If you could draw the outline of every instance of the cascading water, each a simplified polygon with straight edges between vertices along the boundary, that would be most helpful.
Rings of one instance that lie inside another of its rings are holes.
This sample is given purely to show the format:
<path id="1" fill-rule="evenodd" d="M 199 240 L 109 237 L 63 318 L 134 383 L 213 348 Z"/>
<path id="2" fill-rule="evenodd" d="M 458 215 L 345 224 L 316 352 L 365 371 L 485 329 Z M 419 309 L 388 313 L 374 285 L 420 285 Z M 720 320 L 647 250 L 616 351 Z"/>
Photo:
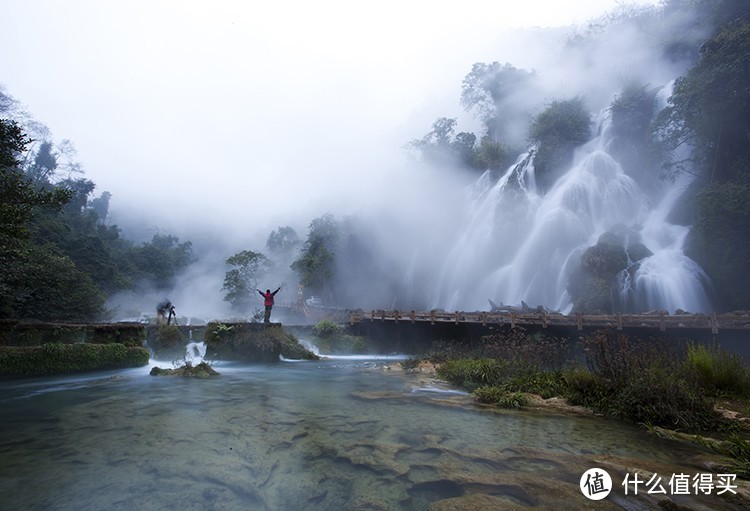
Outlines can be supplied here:
<path id="1" fill-rule="evenodd" d="M 546 194 L 537 188 L 534 173 L 534 150 L 524 154 L 493 184 L 489 170 L 467 190 L 468 204 L 463 230 L 444 263 L 436 285 L 433 307 L 449 310 L 487 310 L 489 299 L 495 303 L 540 305 L 565 313 L 572 311 L 573 302 L 568 290 L 568 279 L 586 249 L 596 244 L 602 234 L 618 229 L 627 233 L 625 243 L 640 242 L 653 254 L 631 265 L 612 281 L 613 307 L 622 312 L 643 312 L 656 309 L 702 312 L 710 310 L 708 278 L 696 263 L 683 254 L 682 244 L 690 228 L 669 224 L 667 216 L 685 182 L 673 183 L 655 207 L 636 181 L 629 177 L 606 149 L 610 138 L 608 124 L 605 120 L 597 136 L 579 150 L 571 168 L 559 178 Z"/>
<path id="2" fill-rule="evenodd" d="M 689 231 L 689 227 L 668 223 L 667 218 L 681 190 L 689 184 L 689 179 L 676 183 L 667 193 L 661 203 L 647 215 L 640 233 L 642 242 L 655 253 L 617 274 L 613 296 L 615 310 L 627 312 L 641 312 L 653 310 L 661 310 L 674 311 L 678 309 L 693 312 L 708 312 L 711 306 L 709 296 L 711 286 L 709 278 L 696 262 L 686 256 L 683 251 L 684 241 Z"/>
<path id="3" fill-rule="evenodd" d="M 206 354 L 207 347 L 205 342 L 191 342 L 186 345 L 186 351 L 185 360 L 189 362 L 194 366 L 199 364 L 203 362 Z"/>

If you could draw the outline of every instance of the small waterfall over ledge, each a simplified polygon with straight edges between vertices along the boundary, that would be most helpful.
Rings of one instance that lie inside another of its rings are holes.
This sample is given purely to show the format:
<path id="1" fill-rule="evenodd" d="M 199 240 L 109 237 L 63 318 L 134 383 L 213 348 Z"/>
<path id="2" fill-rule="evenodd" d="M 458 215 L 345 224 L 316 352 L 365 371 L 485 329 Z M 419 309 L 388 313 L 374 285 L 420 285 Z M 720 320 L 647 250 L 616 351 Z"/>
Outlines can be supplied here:
<path id="1" fill-rule="evenodd" d="M 680 192 L 688 183 L 683 181 L 665 185 L 666 191 L 660 200 L 654 201 L 622 168 L 606 149 L 610 139 L 606 121 L 597 136 L 580 149 L 570 169 L 558 179 L 546 194 L 537 189 L 534 171 L 534 150 L 525 153 L 494 183 L 488 170 L 466 191 L 468 204 L 462 232 L 446 258 L 435 284 L 433 307 L 449 310 L 487 310 L 489 299 L 496 303 L 540 305 L 565 313 L 572 311 L 573 301 L 568 291 L 569 278 L 586 250 L 597 243 L 601 235 L 613 230 L 626 232 L 625 243 L 640 243 L 653 254 L 636 262 L 632 261 L 612 282 L 612 300 L 614 311 L 639 312 L 661 309 L 673 312 L 678 308 L 691 312 L 709 312 L 708 278 L 698 265 L 683 254 L 683 243 L 690 228 L 671 224 L 667 218 Z"/>

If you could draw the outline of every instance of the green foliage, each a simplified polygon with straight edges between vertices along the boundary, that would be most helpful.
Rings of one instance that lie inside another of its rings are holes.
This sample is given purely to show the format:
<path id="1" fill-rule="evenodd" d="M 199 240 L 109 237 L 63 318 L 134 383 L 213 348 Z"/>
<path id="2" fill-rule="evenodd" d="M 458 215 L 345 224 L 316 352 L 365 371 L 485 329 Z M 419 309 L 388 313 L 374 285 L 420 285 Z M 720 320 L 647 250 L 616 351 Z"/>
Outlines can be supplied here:
<path id="1" fill-rule="evenodd" d="M 233 327 L 224 323 L 216 322 L 208 322 L 204 335 L 206 342 L 219 343 L 230 337 L 233 329 Z"/>
<path id="2" fill-rule="evenodd" d="M 726 395 L 747 398 L 750 391 L 750 372 L 741 358 L 718 349 L 691 344 L 686 348 L 657 339 L 640 340 L 609 330 L 603 330 L 582 339 L 588 370 L 570 365 L 568 357 L 555 340 L 536 339 L 523 333 L 488 336 L 479 351 L 466 347 L 453 355 L 466 358 L 448 358 L 443 351 L 437 369 L 438 376 L 450 383 L 469 390 L 479 401 L 514 406 L 514 396 L 525 393 L 537 394 L 545 398 L 558 396 L 566 398 L 571 404 L 584 406 L 604 415 L 625 421 L 688 431 L 699 431 L 725 429 L 725 422 L 714 408 L 713 396 Z M 468 358 L 472 352 L 481 354 L 482 358 Z"/>
<path id="3" fill-rule="evenodd" d="M 166 369 L 157 367 L 153 367 L 149 374 L 153 376 L 180 376 L 185 377 L 208 378 L 220 375 L 209 363 L 204 361 L 194 366 L 187 359 L 185 362 L 182 366 L 171 369 Z"/>
<path id="4" fill-rule="evenodd" d="M 171 325 L 166 326 L 161 326 L 156 329 L 156 345 L 161 349 L 167 350 L 176 348 L 177 347 L 182 351 L 182 349 L 186 344 L 185 336 L 181 331 L 179 326 Z"/>
<path id="5" fill-rule="evenodd" d="M 645 85 L 629 84 L 615 98 L 609 107 L 612 123 L 612 134 L 616 137 L 609 144 L 608 150 L 618 161 L 626 173 L 640 184 L 642 189 L 647 191 L 652 187 L 658 189 L 658 182 L 659 172 L 665 160 L 664 148 L 654 141 L 652 130 L 652 122 L 657 112 L 657 103 L 656 94 L 659 89 L 649 89 Z"/>
<path id="6" fill-rule="evenodd" d="M 527 369 L 525 370 L 519 370 L 516 375 L 509 377 L 502 383 L 502 388 L 510 392 L 522 392 L 536 394 L 545 399 L 566 395 L 568 388 L 563 371 L 545 371 L 533 369 Z"/>
<path id="7" fill-rule="evenodd" d="M 272 263 L 266 256 L 261 253 L 248 250 L 244 250 L 226 259 L 226 264 L 234 267 L 226 273 L 222 290 L 227 292 L 224 298 L 225 301 L 230 302 L 235 310 L 245 310 L 253 304 L 258 283 L 272 268 Z"/>
<path id="8" fill-rule="evenodd" d="M 503 145 L 495 144 L 489 139 L 483 140 L 481 147 L 476 147 L 477 136 L 472 133 L 466 132 L 455 133 L 457 119 L 445 118 L 438 118 L 433 124 L 431 130 L 421 139 L 412 140 L 407 146 L 418 151 L 423 161 L 436 167 L 455 166 L 485 170 L 487 164 L 499 165 L 497 157 L 506 156 L 502 153 Z"/>
<path id="9" fill-rule="evenodd" d="M 750 273 L 746 272 L 747 262 L 750 258 L 750 185 L 746 182 L 710 183 L 698 194 L 696 204 L 696 222 L 691 234 L 691 241 L 688 254 L 697 261 L 711 278 L 721 306 L 727 310 L 735 310 L 750 309 Z"/>
<path id="10" fill-rule="evenodd" d="M 344 334 L 344 327 L 337 323 L 328 319 L 319 321 L 313 328 L 314 335 L 320 338 L 327 339 Z"/>
<path id="11" fill-rule="evenodd" d="M 281 353 L 283 357 L 293 360 L 318 360 L 320 357 L 309 351 L 302 346 L 294 336 L 287 334 L 282 341 Z"/>
<path id="12" fill-rule="evenodd" d="M 176 276 L 180 270 L 188 266 L 192 261 L 192 245 L 191 241 L 180 243 L 176 236 L 155 234 L 150 242 L 141 244 L 133 250 L 133 256 L 138 275 L 153 282 L 158 289 L 170 289 L 174 284 Z"/>
<path id="13" fill-rule="evenodd" d="M 482 337 L 480 346 L 470 353 L 476 358 L 491 358 L 504 360 L 514 365 L 516 372 L 537 371 L 559 371 L 570 364 L 570 342 L 566 339 L 544 334 L 539 332 L 530 335 L 527 330 L 521 327 L 516 327 L 499 333 Z"/>
<path id="14" fill-rule="evenodd" d="M 489 359 L 486 358 L 482 359 L 458 359 L 445 361 L 437 367 L 437 375 L 452 384 L 461 386 L 471 391 L 483 386 L 496 386 L 502 383 L 505 376 L 510 373 L 509 364 L 503 360 Z"/>
<path id="15" fill-rule="evenodd" d="M 669 148 L 674 151 L 685 144 L 689 145 L 692 151 L 690 161 L 697 171 L 711 180 L 727 181 L 741 178 L 746 180 L 750 161 L 750 142 L 745 135 L 750 129 L 750 78 L 747 71 L 747 57 L 750 53 L 750 19 L 742 19 L 727 24 L 701 47 L 701 58 L 685 75 L 677 80 L 668 105 L 660 115 L 656 126 Z M 687 168 L 677 161 L 673 171 L 679 171 Z"/>
<path id="16" fill-rule="evenodd" d="M 545 190 L 549 188 L 559 176 L 561 171 L 572 162 L 574 149 L 589 140 L 591 132 L 591 117 L 580 98 L 575 98 L 568 100 L 555 100 L 543 111 L 534 118 L 530 130 L 530 138 L 538 146 L 534 162 L 537 174 L 537 183 Z"/>
<path id="17" fill-rule="evenodd" d="M 685 363 L 686 376 L 697 383 L 708 396 L 730 396 L 744 398 L 750 398 L 750 371 L 741 356 L 720 349 L 718 345 L 708 346 L 691 342 L 687 347 L 687 359 Z"/>
<path id="18" fill-rule="evenodd" d="M 599 331 L 595 335 L 584 338 L 584 347 L 590 370 L 589 374 L 583 371 L 570 371 L 563 376 L 569 387 L 568 399 L 571 403 L 586 406 L 605 415 L 627 421 L 690 431 L 699 431 L 718 428 L 722 420 L 700 383 L 693 378 L 686 378 L 682 360 L 679 355 L 665 344 L 652 340 L 648 342 L 632 339 L 625 335 L 607 331 Z"/>
<path id="19" fill-rule="evenodd" d="M 516 409 L 529 406 L 530 402 L 529 397 L 522 392 L 509 392 L 503 388 L 491 386 L 483 386 L 474 390 L 472 394 L 478 402 L 488 404 L 494 404 L 504 408 L 509 408 Z"/>
<path id="20" fill-rule="evenodd" d="M 291 269 L 298 274 L 300 281 L 309 291 L 330 296 L 332 292 L 332 281 L 334 276 L 335 256 L 339 235 L 337 222 L 331 214 L 326 214 L 313 220 L 310 224 L 307 239 L 303 245 L 300 255 L 291 265 Z"/>
<path id="21" fill-rule="evenodd" d="M 572 271 L 569 279 L 567 288 L 573 300 L 575 310 L 593 313 L 608 313 L 612 311 L 612 286 L 615 276 L 628 265 L 628 255 L 621 244 L 611 243 L 605 239 L 599 241 L 596 245 L 589 247 L 581 256 L 579 266 Z"/>
<path id="22" fill-rule="evenodd" d="M 71 174 L 79 170 L 75 163 L 60 164 L 59 158 L 69 152 L 69 144 L 58 147 L 43 139 L 27 165 L 22 166 L 19 157 L 29 142 L 22 127 L 10 120 L 0 118 L 0 255 L 0 317 L 31 318 L 45 320 L 88 321 L 108 319 L 109 313 L 104 306 L 107 295 L 132 286 L 135 281 L 150 280 L 160 289 L 171 286 L 177 273 L 191 262 L 191 246 L 189 242 L 180 244 L 173 236 L 155 235 L 151 242 L 137 246 L 120 238 L 117 226 L 105 226 L 101 223 L 107 210 L 100 203 L 96 209 L 89 204 L 89 197 L 96 185 L 90 180 L 68 178 L 54 182 L 56 170 L 62 168 Z"/>
<path id="23" fill-rule="evenodd" d="M 504 169 L 510 162 L 508 152 L 504 144 L 492 140 L 489 136 L 485 136 L 481 140 L 479 147 L 477 147 L 472 160 L 472 167 L 479 169 L 487 169 L 497 171 Z"/>
<path id="24" fill-rule="evenodd" d="M 322 351 L 333 353 L 364 353 L 367 349 L 367 345 L 362 337 L 347 334 L 344 326 L 327 319 L 325 319 L 313 326 L 314 341 Z"/>
<path id="25" fill-rule="evenodd" d="M 612 127 L 616 135 L 622 136 L 632 141 L 642 141 L 650 139 L 651 122 L 656 112 L 656 100 L 653 91 L 649 91 L 646 86 L 631 84 L 616 96 L 610 107 L 610 111 L 612 119 Z"/>
<path id="26" fill-rule="evenodd" d="M 217 322 L 210 322 L 207 326 L 204 334 L 204 338 L 207 345 L 207 357 L 218 360 L 231 360 L 253 362 L 277 362 L 280 355 L 293 359 L 315 359 L 314 355 L 300 346 L 296 338 L 277 325 L 269 325 L 254 323 L 237 323 L 230 325 Z"/>
<path id="27" fill-rule="evenodd" d="M 417 358 L 408 358 L 400 362 L 401 365 L 403 369 L 408 371 L 416 369 L 419 365 L 421 361 L 421 359 Z"/>
<path id="28" fill-rule="evenodd" d="M 88 274 L 81 272 L 69 258 L 58 254 L 51 248 L 28 245 L 21 259 L 12 260 L 4 269 L 1 281 L 10 292 L 0 297 L 0 313 L 6 317 L 31 318 L 42 320 L 60 320 L 83 321 L 106 318 L 107 312 L 104 307 L 105 296 L 94 284 Z"/>
<path id="29" fill-rule="evenodd" d="M 146 365 L 149 359 L 149 352 L 143 347 L 127 347 L 120 343 L 100 344 L 68 344 L 52 343 L 31 347 L 0 347 L 0 376 L 24 376 L 62 374 L 83 371 L 135 367 Z"/>
<path id="30" fill-rule="evenodd" d="M 301 242 L 295 230 L 289 226 L 283 226 L 285 227 L 280 227 L 270 233 L 266 243 L 268 250 L 273 254 L 285 257 L 298 247 Z"/>
<path id="31" fill-rule="evenodd" d="M 518 97 L 535 90 L 534 73 L 519 69 L 507 63 L 475 63 L 462 82 L 461 103 L 467 111 L 472 111 L 483 123 L 486 131 L 482 139 L 504 146 L 510 146 L 514 152 L 519 152 L 523 148 L 522 141 L 517 134 L 519 125 L 526 125 L 531 115 L 529 104 L 525 101 L 520 101 Z M 477 163 L 475 168 L 499 168 L 492 165 L 482 166 Z M 479 153 L 485 153 L 479 160 L 484 160 L 487 155 L 484 148 L 480 148 Z M 506 161 L 502 163 L 503 167 L 511 162 Z M 501 165 L 499 158 L 496 165 Z"/>

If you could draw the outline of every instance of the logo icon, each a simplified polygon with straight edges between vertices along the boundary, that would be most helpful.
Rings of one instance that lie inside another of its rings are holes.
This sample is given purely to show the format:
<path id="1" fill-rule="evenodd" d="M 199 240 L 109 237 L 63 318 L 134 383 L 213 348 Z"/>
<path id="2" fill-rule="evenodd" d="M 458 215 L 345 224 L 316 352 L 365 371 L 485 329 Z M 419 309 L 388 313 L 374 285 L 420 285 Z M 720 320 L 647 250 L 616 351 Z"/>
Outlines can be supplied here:
<path id="1" fill-rule="evenodd" d="M 584 496 L 591 500 L 600 500 L 606 498 L 612 490 L 612 481 L 610 476 L 605 470 L 598 468 L 592 468 L 583 473 L 580 480 L 580 489 Z"/>

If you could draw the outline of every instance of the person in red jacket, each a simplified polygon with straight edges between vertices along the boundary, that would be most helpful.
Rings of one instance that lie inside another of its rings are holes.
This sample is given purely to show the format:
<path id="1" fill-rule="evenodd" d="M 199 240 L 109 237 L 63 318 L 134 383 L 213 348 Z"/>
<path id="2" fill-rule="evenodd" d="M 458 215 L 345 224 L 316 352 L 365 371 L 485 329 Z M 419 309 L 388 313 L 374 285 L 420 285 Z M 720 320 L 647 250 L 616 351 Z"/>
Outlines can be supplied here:
<path id="1" fill-rule="evenodd" d="M 264 319 L 264 323 L 270 323 L 270 318 L 271 310 L 273 306 L 274 302 L 274 297 L 279 291 L 280 287 L 272 292 L 268 288 L 265 293 L 258 289 L 257 290 L 264 298 L 265 312 Z"/>

